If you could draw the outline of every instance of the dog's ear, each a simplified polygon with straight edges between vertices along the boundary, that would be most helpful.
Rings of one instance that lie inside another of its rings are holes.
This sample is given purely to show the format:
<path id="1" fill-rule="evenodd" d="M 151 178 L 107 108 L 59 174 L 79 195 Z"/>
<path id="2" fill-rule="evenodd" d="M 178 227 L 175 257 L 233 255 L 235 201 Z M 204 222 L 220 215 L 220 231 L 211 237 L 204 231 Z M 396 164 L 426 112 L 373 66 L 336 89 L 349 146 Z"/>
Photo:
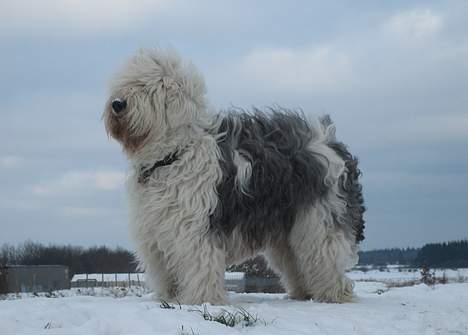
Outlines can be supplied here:
<path id="1" fill-rule="evenodd" d="M 196 70 L 193 66 L 186 66 L 181 76 L 166 76 L 161 79 L 164 99 L 164 109 L 166 113 L 168 126 L 172 128 L 182 125 L 195 123 L 200 118 L 200 114 L 206 112 L 206 102 L 205 97 L 206 91 L 204 81 L 200 74 Z"/>
<path id="2" fill-rule="evenodd" d="M 132 86 L 141 87 L 141 92 L 136 95 L 142 108 L 155 111 L 157 115 L 152 115 L 152 122 L 154 127 L 159 129 L 172 128 L 195 122 L 206 109 L 205 95 L 206 91 L 204 79 L 193 64 L 184 61 L 174 52 L 170 50 L 166 51 L 156 49 L 154 50 L 142 50 L 132 59 L 124 72 L 123 81 Z"/>
<path id="3" fill-rule="evenodd" d="M 172 128 L 185 124 L 191 123 L 196 117 L 197 106 L 193 102 L 185 93 L 180 83 L 174 80 L 170 77 L 164 77 L 162 80 L 162 84 L 161 88 L 163 92 L 162 96 L 164 97 L 163 105 L 162 107 L 165 113 L 166 121 L 169 127 Z"/>

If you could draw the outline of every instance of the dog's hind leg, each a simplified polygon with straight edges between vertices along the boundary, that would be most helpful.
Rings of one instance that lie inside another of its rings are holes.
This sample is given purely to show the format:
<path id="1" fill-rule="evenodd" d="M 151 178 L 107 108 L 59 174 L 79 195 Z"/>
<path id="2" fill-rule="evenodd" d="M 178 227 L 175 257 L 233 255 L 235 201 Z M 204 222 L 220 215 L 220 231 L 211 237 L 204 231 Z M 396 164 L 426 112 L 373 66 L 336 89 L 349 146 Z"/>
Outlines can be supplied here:
<path id="1" fill-rule="evenodd" d="M 353 296 L 353 282 L 345 276 L 345 271 L 354 265 L 357 260 L 357 248 L 353 238 L 347 234 L 345 230 L 341 227 L 329 225 L 323 215 L 328 215 L 325 208 L 321 208 L 321 205 L 317 205 L 301 215 L 291 231 L 289 241 L 295 257 L 296 262 L 304 280 L 305 289 L 308 295 L 313 299 L 317 301 L 328 302 L 346 302 L 351 300 Z"/>
<path id="2" fill-rule="evenodd" d="M 269 245 L 266 249 L 264 255 L 267 260 L 268 264 L 276 273 L 280 275 L 282 285 L 286 290 L 290 298 L 301 300 L 311 299 L 305 289 L 304 283 L 304 279 L 298 269 L 295 257 L 290 247 L 286 241 L 281 242 L 275 242 Z"/>

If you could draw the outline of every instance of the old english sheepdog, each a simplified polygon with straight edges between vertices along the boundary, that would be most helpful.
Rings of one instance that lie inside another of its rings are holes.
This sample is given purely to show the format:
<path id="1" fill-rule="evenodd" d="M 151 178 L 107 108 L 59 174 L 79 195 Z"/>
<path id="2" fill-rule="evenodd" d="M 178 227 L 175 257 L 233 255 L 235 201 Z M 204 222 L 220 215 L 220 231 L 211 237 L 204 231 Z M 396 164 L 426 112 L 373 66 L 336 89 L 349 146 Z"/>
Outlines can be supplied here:
<path id="1" fill-rule="evenodd" d="M 282 282 L 291 298 L 331 302 L 348 302 L 353 294 L 353 283 L 344 273 L 357 262 L 358 243 L 363 239 L 363 200 L 356 158 L 348 152 L 347 147 L 336 139 L 334 126 L 329 116 L 309 121 L 302 112 L 275 107 L 268 109 L 247 111 L 235 109 L 216 114 L 208 108 L 204 79 L 191 63 L 183 62 L 174 51 L 142 50 L 133 57 L 113 79 L 110 96 L 105 106 L 104 119 L 108 133 L 121 144 L 131 164 L 128 186 L 130 206 L 130 230 L 136 246 L 139 263 L 146 273 L 146 281 L 161 299 L 176 300 L 184 304 L 225 303 L 224 273 L 227 266 L 239 263 L 260 253 L 265 256 L 269 264 L 281 277 Z"/>

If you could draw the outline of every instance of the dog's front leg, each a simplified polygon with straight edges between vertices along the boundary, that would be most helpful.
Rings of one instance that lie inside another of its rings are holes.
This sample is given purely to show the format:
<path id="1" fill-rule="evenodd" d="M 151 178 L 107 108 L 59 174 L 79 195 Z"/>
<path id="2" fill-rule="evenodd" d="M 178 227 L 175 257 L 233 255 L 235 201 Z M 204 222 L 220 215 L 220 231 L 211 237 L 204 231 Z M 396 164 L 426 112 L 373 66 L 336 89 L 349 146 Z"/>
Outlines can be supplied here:
<path id="1" fill-rule="evenodd" d="M 179 249 L 177 272 L 177 300 L 184 304 L 200 304 L 204 303 L 219 304 L 226 304 L 226 293 L 224 288 L 225 254 L 224 250 L 209 233 L 202 236 L 195 236 L 189 241 L 185 241 L 186 245 Z"/>
<path id="2" fill-rule="evenodd" d="M 167 301 L 172 301 L 175 299 L 176 291 L 176 285 L 173 276 L 168 272 L 167 265 L 162 252 L 158 250 L 150 250 L 152 251 L 145 256 L 146 262 L 142 265 L 145 269 L 145 276 L 146 284 L 156 293 L 156 298 Z"/>

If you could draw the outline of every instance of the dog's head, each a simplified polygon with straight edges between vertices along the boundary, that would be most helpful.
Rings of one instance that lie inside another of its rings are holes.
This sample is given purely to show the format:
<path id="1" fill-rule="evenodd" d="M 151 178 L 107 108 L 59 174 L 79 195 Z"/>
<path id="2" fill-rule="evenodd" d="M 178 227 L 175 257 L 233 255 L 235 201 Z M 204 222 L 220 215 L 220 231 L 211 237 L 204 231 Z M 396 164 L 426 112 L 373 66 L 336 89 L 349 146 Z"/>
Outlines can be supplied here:
<path id="1" fill-rule="evenodd" d="M 125 151 L 129 154 L 135 153 L 144 146 L 147 141 L 162 139 L 173 129 L 196 122 L 206 112 L 205 89 L 204 80 L 192 64 L 183 62 L 178 55 L 171 51 L 153 50 L 139 50 L 115 76 L 111 84 L 111 94 L 106 104 L 103 118 L 108 134 L 121 143 Z"/>

